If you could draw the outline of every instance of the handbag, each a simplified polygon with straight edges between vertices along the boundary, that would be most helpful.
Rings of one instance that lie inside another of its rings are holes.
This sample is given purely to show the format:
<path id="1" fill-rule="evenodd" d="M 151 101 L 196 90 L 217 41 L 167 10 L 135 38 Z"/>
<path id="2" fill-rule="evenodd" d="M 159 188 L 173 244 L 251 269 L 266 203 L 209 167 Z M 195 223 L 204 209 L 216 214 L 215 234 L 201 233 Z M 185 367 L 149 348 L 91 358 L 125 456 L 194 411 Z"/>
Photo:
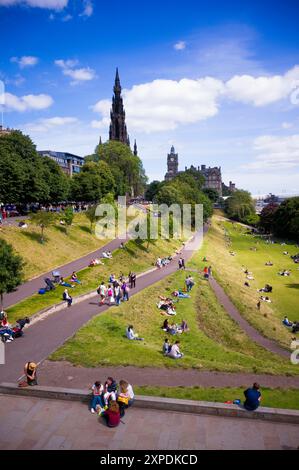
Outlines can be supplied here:
<path id="1" fill-rule="evenodd" d="M 117 401 L 118 401 L 124 404 L 124 405 L 128 405 L 129 399 L 128 397 L 120 396 L 119 395 Z"/>

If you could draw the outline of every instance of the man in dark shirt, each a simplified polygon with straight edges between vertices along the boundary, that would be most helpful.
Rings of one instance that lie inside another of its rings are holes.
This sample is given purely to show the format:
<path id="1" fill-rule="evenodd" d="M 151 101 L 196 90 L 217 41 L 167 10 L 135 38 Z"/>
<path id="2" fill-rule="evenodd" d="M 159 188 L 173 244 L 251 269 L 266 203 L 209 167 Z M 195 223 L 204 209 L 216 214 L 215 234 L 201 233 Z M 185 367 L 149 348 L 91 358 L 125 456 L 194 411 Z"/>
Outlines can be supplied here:
<path id="1" fill-rule="evenodd" d="M 258 383 L 254 383 L 252 388 L 248 388 L 248 389 L 244 391 L 244 394 L 246 399 L 244 403 L 245 410 L 246 409 L 250 411 L 256 410 L 259 406 L 261 398 L 261 394 L 259 390 L 260 387 Z"/>

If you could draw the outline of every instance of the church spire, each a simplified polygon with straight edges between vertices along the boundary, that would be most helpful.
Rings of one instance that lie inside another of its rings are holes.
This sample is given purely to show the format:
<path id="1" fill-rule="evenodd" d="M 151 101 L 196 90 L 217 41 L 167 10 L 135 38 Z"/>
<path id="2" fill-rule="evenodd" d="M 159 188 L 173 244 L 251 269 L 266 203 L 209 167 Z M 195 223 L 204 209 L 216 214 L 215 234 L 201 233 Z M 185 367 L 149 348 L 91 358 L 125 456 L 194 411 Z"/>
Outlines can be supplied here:
<path id="1" fill-rule="evenodd" d="M 127 130 L 125 122 L 125 112 L 123 104 L 123 100 L 121 94 L 121 90 L 122 90 L 120 82 L 119 73 L 117 67 L 116 71 L 114 89 L 113 87 L 114 94 L 112 100 L 112 106 L 110 114 L 111 118 L 111 122 L 109 132 L 109 140 L 116 140 L 128 145 L 128 137 Z"/>
<path id="2" fill-rule="evenodd" d="M 138 154 L 137 145 L 136 140 L 135 138 L 134 145 L 134 155 L 137 156 Z"/>

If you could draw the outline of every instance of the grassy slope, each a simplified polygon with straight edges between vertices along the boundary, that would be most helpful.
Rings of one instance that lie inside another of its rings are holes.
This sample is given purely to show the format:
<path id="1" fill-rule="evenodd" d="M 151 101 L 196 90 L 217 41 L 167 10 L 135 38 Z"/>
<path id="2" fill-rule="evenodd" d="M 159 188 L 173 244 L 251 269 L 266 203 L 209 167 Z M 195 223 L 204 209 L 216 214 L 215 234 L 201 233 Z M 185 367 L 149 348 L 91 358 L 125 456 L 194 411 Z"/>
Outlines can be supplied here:
<path id="1" fill-rule="evenodd" d="M 224 288 L 239 310 L 255 328 L 261 331 L 264 335 L 276 340 L 285 346 L 289 346 L 292 334 L 280 323 L 285 314 L 293 320 L 299 319 L 299 304 L 298 300 L 299 274 L 298 266 L 287 256 L 283 255 L 283 251 L 287 251 L 291 254 L 298 252 L 298 248 L 294 245 L 281 246 L 280 244 L 268 245 L 261 238 L 248 235 L 244 235 L 246 229 L 238 224 L 227 222 L 215 217 L 211 229 L 207 235 L 208 248 L 207 252 L 208 258 L 213 267 L 214 275 Z M 273 293 L 269 295 L 274 303 L 268 304 L 262 301 L 261 311 L 257 311 L 256 304 L 260 294 L 257 289 L 263 287 L 267 282 L 273 286 Z M 246 267 L 253 273 L 255 280 L 249 282 L 250 288 L 244 286 L 245 276 L 242 267 Z M 291 277 L 278 276 L 277 272 L 282 269 L 292 269 Z M 264 265 L 269 259 L 275 264 L 272 268 Z M 230 246 L 225 240 L 225 231 L 231 240 Z M 237 252 L 234 257 L 229 254 L 230 250 Z M 256 247 L 257 251 L 250 250 L 251 247 Z"/>
<path id="2" fill-rule="evenodd" d="M 184 358 L 178 362 L 163 356 L 161 352 L 163 340 L 166 336 L 165 332 L 161 330 L 161 325 L 165 317 L 161 315 L 156 305 L 158 295 L 168 295 L 176 288 L 183 286 L 185 273 L 177 272 L 164 280 L 148 288 L 131 298 L 129 302 L 114 308 L 94 318 L 76 333 L 76 335 L 51 356 L 52 360 L 66 360 L 78 365 L 90 367 L 102 365 L 127 365 L 163 367 L 175 367 L 207 369 L 223 371 L 268 373 L 273 374 L 298 373 L 299 369 L 277 356 L 273 355 L 253 343 L 230 318 L 218 303 L 208 283 L 198 275 L 194 276 L 197 284 L 193 289 L 191 299 L 181 299 L 177 307 L 177 315 L 174 321 L 179 322 L 184 318 L 188 323 L 191 331 L 180 336 L 182 350 L 185 354 Z M 124 336 L 125 328 L 131 322 L 134 326 L 140 337 L 145 337 L 145 342 L 129 342 Z M 199 265 L 204 251 L 194 256 L 193 263 Z M 178 338 L 171 336 L 171 340 Z"/>
<path id="3" fill-rule="evenodd" d="M 122 271 L 126 276 L 130 270 L 140 273 L 152 267 L 158 256 L 168 256 L 173 253 L 182 243 L 177 240 L 159 240 L 150 243 L 148 251 L 146 250 L 147 246 L 147 242 L 141 243 L 131 241 L 126 244 L 124 249 L 119 249 L 114 252 L 112 260 L 104 260 L 105 265 L 101 265 L 91 268 L 86 268 L 77 273 L 82 284 L 77 286 L 73 289 L 69 289 L 74 297 L 75 296 L 95 290 L 102 281 L 108 282 L 110 274 L 113 273 L 118 277 Z M 48 292 L 44 295 L 36 294 L 28 298 L 12 307 L 7 309 L 10 323 L 23 316 L 30 316 L 37 312 L 62 300 L 62 294 L 65 288 L 59 285 L 54 291 Z"/>
<path id="4" fill-rule="evenodd" d="M 165 397 L 171 398 L 186 399 L 223 403 L 227 401 L 232 401 L 236 399 L 244 400 L 244 389 L 240 388 L 212 388 L 190 387 L 134 387 L 135 394 Z M 299 390 L 295 389 L 287 389 L 289 390 L 261 388 L 262 396 L 261 406 L 289 409 L 299 409 Z"/>
<path id="5" fill-rule="evenodd" d="M 82 214 L 75 214 L 74 222 L 67 235 L 63 226 L 58 225 L 45 230 L 46 242 L 44 245 L 40 243 L 40 228 L 30 224 L 28 229 L 23 229 L 13 226 L 2 226 L 0 229 L 0 236 L 8 242 L 12 244 L 14 248 L 23 258 L 26 263 L 24 271 L 26 280 L 57 267 L 79 258 L 102 247 L 107 241 L 98 239 L 89 232 L 90 224 L 87 218 Z"/>

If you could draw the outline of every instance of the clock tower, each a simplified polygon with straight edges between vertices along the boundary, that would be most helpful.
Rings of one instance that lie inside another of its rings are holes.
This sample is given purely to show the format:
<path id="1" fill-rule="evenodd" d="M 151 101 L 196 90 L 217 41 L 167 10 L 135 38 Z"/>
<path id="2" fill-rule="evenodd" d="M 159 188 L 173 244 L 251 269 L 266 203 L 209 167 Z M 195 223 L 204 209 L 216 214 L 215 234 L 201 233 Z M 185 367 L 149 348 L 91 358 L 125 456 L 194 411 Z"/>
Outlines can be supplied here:
<path id="1" fill-rule="evenodd" d="M 172 146 L 170 152 L 167 157 L 167 172 L 165 176 L 165 180 L 168 181 L 174 178 L 178 173 L 178 155 L 179 154 L 175 153 L 175 149 L 174 146 Z"/>

